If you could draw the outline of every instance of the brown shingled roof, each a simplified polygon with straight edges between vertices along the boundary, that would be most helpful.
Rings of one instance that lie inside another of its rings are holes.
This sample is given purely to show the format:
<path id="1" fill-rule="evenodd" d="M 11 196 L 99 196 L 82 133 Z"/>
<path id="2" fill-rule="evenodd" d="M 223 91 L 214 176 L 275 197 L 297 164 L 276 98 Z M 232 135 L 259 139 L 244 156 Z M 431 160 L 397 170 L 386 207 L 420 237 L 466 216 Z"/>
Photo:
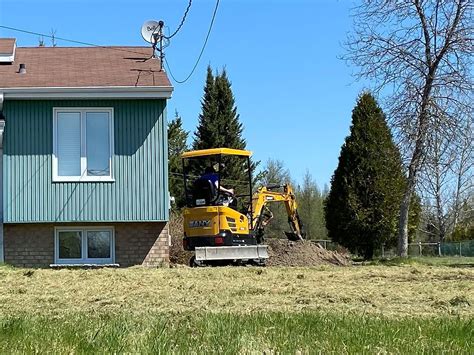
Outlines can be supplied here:
<path id="1" fill-rule="evenodd" d="M 0 54 L 12 54 L 13 52 L 15 41 L 15 39 L 13 38 L 0 38 Z"/>
<path id="2" fill-rule="evenodd" d="M 152 53 L 152 49 L 148 47 L 17 47 L 13 64 L 0 64 L 0 88 L 7 88 L 22 87 L 26 88 L 45 87 L 106 87 L 127 86 L 150 87 L 148 86 L 171 87 L 171 84 L 164 71 L 161 71 L 159 59 L 149 59 Z M 18 74 L 20 62 L 26 65 L 26 74 Z"/>

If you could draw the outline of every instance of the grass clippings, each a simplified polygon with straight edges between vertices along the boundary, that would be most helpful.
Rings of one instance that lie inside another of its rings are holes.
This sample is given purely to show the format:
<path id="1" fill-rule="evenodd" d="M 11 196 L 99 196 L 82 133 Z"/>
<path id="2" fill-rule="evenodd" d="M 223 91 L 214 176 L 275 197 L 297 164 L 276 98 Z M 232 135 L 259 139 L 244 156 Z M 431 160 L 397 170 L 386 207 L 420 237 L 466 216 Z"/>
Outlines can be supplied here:
<path id="1" fill-rule="evenodd" d="M 323 266 L 312 268 L 284 268 L 230 267 L 169 269 L 148 269 L 144 268 L 83 270 L 16 269 L 9 267 L 0 267 L 0 315 L 15 315 L 25 313 L 29 315 L 61 315 L 68 312 L 78 313 L 119 312 L 126 310 L 131 313 L 203 311 L 208 312 L 228 312 L 245 314 L 260 311 L 296 313 L 303 311 L 350 312 L 398 317 L 402 316 L 425 317 L 452 315 L 474 317 L 474 269 L 461 269 L 415 265 L 389 267 L 377 266 L 343 267 Z M 444 304 L 444 308 L 435 305 Z"/>

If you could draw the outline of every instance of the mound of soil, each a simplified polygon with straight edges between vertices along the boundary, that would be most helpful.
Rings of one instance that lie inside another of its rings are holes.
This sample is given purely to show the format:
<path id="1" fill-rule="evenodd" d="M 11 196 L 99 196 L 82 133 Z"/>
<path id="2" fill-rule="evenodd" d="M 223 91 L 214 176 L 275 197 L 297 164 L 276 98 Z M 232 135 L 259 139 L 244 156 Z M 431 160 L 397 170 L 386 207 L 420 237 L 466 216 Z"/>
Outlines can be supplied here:
<path id="1" fill-rule="evenodd" d="M 183 231 L 183 220 L 182 216 L 178 216 L 174 215 L 170 220 L 169 225 L 169 231 L 171 238 L 171 244 L 169 252 L 170 262 L 171 265 L 189 265 L 189 262 L 193 254 L 192 252 L 186 251 L 184 250 L 182 245 Z"/>
<path id="2" fill-rule="evenodd" d="M 346 266 L 350 264 L 350 260 L 349 255 L 340 253 L 339 252 L 327 250 L 318 244 L 308 241 L 301 241 L 293 242 L 286 239 L 267 238 L 265 242 L 269 247 L 269 258 L 267 261 L 267 266 L 313 266 L 327 264 Z"/>

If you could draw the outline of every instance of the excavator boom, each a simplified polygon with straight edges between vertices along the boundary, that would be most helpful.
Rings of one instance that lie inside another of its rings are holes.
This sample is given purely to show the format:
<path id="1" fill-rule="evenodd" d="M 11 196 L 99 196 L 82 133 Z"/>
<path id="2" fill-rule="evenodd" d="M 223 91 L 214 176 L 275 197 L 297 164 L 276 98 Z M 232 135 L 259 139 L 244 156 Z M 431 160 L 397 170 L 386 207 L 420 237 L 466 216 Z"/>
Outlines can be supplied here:
<path id="1" fill-rule="evenodd" d="M 271 213 L 268 209 L 268 204 L 276 202 L 284 202 L 291 231 L 292 232 L 284 232 L 290 240 L 304 240 L 304 234 L 302 230 L 302 225 L 297 210 L 297 204 L 295 195 L 289 183 L 284 185 L 272 186 L 264 186 L 259 188 L 257 192 L 253 195 L 252 204 L 253 221 L 252 230 L 263 233 L 263 229 L 272 217 Z M 267 213 L 270 213 L 270 217 Z"/>

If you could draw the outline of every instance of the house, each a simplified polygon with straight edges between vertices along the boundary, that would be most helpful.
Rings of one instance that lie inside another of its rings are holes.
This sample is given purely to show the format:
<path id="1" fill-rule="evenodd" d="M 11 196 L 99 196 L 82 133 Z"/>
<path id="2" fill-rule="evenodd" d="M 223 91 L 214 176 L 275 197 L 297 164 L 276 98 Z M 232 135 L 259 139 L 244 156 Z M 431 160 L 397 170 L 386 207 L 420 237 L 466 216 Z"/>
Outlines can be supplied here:
<path id="1" fill-rule="evenodd" d="M 33 267 L 45 267 L 61 265 L 108 264 L 123 266 L 140 265 L 155 266 L 169 262 L 169 240 L 167 224 L 169 211 L 166 105 L 173 89 L 158 60 L 151 57 L 152 49 L 147 47 L 17 47 L 15 39 L 0 39 L 0 200 L 0 261 L 18 266 Z"/>

